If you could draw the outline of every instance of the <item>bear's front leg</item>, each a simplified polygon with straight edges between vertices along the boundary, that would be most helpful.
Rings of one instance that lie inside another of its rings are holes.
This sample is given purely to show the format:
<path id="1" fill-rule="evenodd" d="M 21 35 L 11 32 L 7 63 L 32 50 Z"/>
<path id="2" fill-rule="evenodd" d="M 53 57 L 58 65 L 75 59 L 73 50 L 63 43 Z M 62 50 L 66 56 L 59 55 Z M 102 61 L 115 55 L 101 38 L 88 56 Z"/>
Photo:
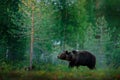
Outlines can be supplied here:
<path id="1" fill-rule="evenodd" d="M 67 67 L 71 68 L 75 66 L 74 63 L 75 62 L 70 61 L 69 64 L 69 66 Z"/>

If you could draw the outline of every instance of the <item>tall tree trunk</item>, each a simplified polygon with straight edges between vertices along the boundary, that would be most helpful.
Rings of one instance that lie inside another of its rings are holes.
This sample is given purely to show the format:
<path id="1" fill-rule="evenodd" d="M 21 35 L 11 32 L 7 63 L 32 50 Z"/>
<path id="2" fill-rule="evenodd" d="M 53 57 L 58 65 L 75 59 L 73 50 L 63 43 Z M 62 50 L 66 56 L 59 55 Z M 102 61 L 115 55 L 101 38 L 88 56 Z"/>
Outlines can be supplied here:
<path id="1" fill-rule="evenodd" d="M 30 70 L 32 70 L 32 64 L 33 54 L 34 42 L 34 5 L 32 5 L 32 17 L 31 21 L 32 19 L 31 30 L 31 38 L 30 51 Z"/>

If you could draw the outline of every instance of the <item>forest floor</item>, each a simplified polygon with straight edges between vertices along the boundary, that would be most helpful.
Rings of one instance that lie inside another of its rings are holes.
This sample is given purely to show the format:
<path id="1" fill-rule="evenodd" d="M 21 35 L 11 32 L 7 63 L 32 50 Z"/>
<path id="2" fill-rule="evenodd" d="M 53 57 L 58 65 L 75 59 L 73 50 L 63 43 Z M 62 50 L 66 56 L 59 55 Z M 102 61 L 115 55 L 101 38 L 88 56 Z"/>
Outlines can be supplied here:
<path id="1" fill-rule="evenodd" d="M 46 69 L 31 71 L 19 70 L 15 71 L 11 71 L 3 72 L 5 71 L 0 71 L 0 80 L 120 80 L 120 69 L 100 69 L 90 70 L 87 68 L 80 68 L 78 69 L 74 68 L 70 69 L 66 67 L 67 68 L 63 68 L 59 66 L 58 67 L 58 68 L 53 67 L 48 69 L 46 67 Z"/>

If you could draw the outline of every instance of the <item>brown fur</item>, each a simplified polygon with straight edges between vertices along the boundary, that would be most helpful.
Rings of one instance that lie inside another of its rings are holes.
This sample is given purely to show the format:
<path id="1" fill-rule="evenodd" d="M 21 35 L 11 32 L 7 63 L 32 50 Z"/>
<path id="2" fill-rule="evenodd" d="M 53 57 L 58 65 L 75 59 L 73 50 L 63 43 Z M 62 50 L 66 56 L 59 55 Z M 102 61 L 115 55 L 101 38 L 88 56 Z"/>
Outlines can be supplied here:
<path id="1" fill-rule="evenodd" d="M 82 66 L 86 66 L 90 69 L 94 69 L 95 68 L 96 60 L 95 56 L 91 53 L 87 51 L 78 51 L 74 50 L 70 52 L 66 51 L 63 52 L 57 57 L 62 60 L 66 60 L 69 61 L 69 67 L 73 67 L 76 66 L 77 67 Z"/>

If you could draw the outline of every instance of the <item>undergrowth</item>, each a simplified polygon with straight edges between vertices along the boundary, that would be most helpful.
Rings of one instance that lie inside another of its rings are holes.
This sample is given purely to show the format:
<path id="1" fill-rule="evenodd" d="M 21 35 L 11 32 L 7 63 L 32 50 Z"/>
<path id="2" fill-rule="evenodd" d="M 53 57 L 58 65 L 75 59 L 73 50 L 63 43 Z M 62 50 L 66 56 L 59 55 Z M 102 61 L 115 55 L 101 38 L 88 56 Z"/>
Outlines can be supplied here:
<path id="1" fill-rule="evenodd" d="M 0 71 L 0 80 L 120 80 L 120 69 L 100 69 L 90 70 L 86 67 L 72 68 L 68 68 L 67 66 L 61 65 L 55 65 L 57 66 L 53 65 L 47 64 L 43 66 L 41 66 L 38 70 L 28 71 L 23 70 L 25 69 L 18 70 L 4 71 Z"/>

